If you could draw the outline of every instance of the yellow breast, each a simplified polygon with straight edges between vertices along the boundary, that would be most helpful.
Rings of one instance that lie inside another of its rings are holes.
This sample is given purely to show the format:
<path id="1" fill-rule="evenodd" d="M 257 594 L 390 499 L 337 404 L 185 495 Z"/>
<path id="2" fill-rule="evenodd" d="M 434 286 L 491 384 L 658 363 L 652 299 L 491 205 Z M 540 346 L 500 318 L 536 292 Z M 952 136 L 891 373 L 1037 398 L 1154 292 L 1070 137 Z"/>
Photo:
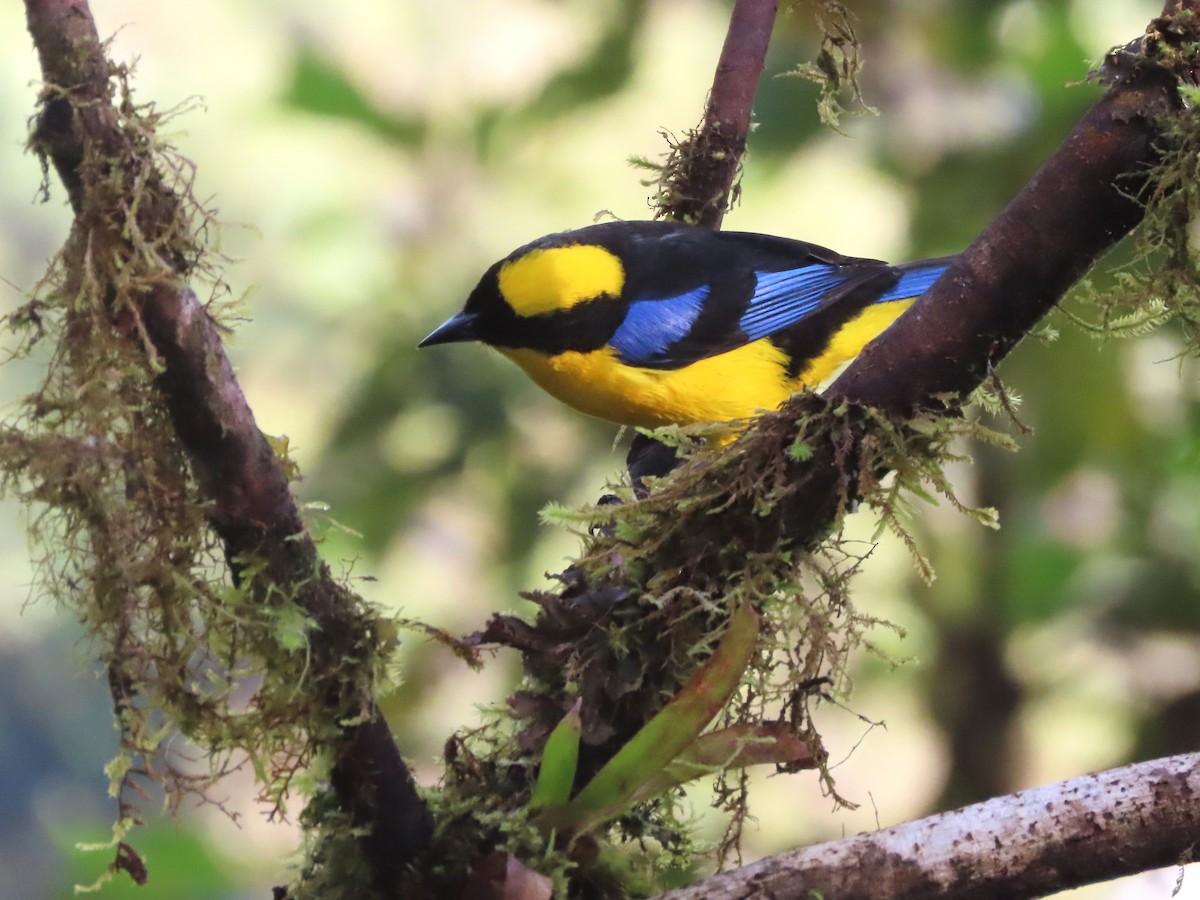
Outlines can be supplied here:
<path id="1" fill-rule="evenodd" d="M 774 410 L 798 390 L 818 385 L 854 356 L 912 303 L 908 300 L 870 306 L 838 330 L 823 353 L 801 368 L 800 378 L 788 378 L 789 357 L 766 338 L 678 369 L 651 369 L 625 365 L 608 346 L 592 352 L 573 351 L 552 355 L 526 349 L 497 348 L 515 362 L 544 390 L 584 413 L 624 425 L 654 427 L 670 424 L 713 423 L 750 419 L 764 411 Z"/>
<path id="2" fill-rule="evenodd" d="M 786 377 L 787 356 L 764 339 L 674 371 L 631 367 L 620 362 L 610 348 L 584 353 L 573 351 L 550 356 L 535 351 L 504 349 L 500 351 L 517 363 L 539 386 L 562 401 L 586 413 L 621 424 L 652 428 L 670 423 L 719 422 L 752 417 L 762 411 L 774 409 L 797 389 Z"/>

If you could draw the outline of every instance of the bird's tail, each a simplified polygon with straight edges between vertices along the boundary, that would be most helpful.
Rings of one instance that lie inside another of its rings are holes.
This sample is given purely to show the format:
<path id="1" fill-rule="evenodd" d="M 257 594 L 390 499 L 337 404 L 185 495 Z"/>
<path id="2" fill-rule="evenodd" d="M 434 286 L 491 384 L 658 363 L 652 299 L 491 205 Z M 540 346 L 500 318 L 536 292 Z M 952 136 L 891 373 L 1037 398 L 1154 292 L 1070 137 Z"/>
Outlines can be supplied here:
<path id="1" fill-rule="evenodd" d="M 899 276 L 896 283 L 879 297 L 876 302 L 887 302 L 917 298 L 928 290 L 932 285 L 946 270 L 956 257 L 944 257 L 942 258 L 922 260 L 903 264 L 893 267 Z"/>

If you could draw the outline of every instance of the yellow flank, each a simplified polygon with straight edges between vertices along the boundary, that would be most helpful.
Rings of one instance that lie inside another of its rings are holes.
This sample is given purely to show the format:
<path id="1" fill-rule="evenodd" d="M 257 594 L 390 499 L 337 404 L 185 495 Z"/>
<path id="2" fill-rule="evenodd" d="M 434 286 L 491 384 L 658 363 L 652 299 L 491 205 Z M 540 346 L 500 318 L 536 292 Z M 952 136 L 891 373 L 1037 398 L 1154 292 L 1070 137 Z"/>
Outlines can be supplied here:
<path id="1" fill-rule="evenodd" d="M 815 388 L 835 373 L 839 366 L 857 356 L 867 344 L 891 325 L 899 315 L 909 308 L 916 298 L 871 304 L 841 327 L 833 336 L 824 352 L 810 362 L 802 371 L 797 383 L 797 389 L 804 387 Z"/>
<path id="2" fill-rule="evenodd" d="M 560 400 L 590 415 L 624 424 L 651 428 L 672 423 L 715 422 L 749 418 L 765 410 L 772 410 L 787 399 L 796 388 L 786 377 L 786 355 L 767 340 L 758 341 L 679 369 L 665 370 L 632 367 L 619 361 L 610 347 L 586 353 L 572 351 L 550 356 L 531 350 L 502 348 L 501 352 L 518 364 L 542 388 Z"/>
<path id="3" fill-rule="evenodd" d="M 520 316 L 530 316 L 569 308 L 580 302 L 606 294 L 616 297 L 621 292 L 624 282 L 624 269 L 619 258 L 604 248 L 594 245 L 580 244 L 534 250 L 503 264 L 498 273 L 498 285 L 502 297 Z"/>

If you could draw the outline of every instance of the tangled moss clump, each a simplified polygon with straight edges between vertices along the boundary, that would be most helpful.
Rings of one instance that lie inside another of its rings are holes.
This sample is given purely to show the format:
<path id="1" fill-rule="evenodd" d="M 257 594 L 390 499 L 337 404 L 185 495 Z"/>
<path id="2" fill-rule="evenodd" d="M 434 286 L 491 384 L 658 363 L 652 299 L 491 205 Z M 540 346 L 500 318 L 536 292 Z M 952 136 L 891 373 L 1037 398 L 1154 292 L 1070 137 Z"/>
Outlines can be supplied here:
<path id="1" fill-rule="evenodd" d="M 516 854 L 518 829 L 502 834 L 487 825 L 487 816 L 522 815 L 547 738 L 579 699 L 581 743 L 575 785 L 579 790 L 673 698 L 720 641 L 733 611 L 747 604 L 759 614 L 758 640 L 739 687 L 709 730 L 728 733 L 767 726 L 808 748 L 790 762 L 782 756 L 771 759 L 780 769 L 815 768 L 827 792 L 840 802 L 811 713 L 821 698 L 848 693 L 847 662 L 858 647 L 872 648 L 870 629 L 893 626 L 854 608 L 849 583 L 873 548 L 842 537 L 841 521 L 860 499 L 875 508 L 882 526 L 895 529 L 913 546 L 903 522 L 906 498 L 930 489 L 991 525 L 995 514 L 958 505 L 941 470 L 961 436 L 1005 439 L 951 412 L 902 421 L 806 393 L 779 414 L 765 415 L 728 448 L 710 448 L 678 430 L 655 433 L 682 448 L 686 463 L 645 490 L 626 485 L 615 489 L 621 501 L 574 511 L 552 509 L 547 517 L 578 529 L 584 549 L 574 566 L 557 576 L 559 588 L 525 595 L 541 607 L 535 623 L 497 615 L 477 640 L 515 647 L 524 654 L 527 682 L 509 702 L 521 730 L 509 737 L 502 720 L 452 741 L 442 802 L 457 809 L 464 833 L 477 836 L 472 849 L 500 847 Z M 662 887 L 702 858 L 676 788 L 647 802 L 639 802 L 588 836 L 584 845 L 616 848 L 609 853 L 637 854 L 649 839 L 660 859 L 649 883 Z M 741 826 L 748 815 L 744 768 L 709 767 L 716 780 L 716 804 L 730 813 L 728 833 L 714 850 L 718 865 L 737 857 Z M 554 871 L 568 874 L 571 896 L 608 897 L 594 863 L 606 855 L 559 842 Z M 484 817 L 477 811 L 479 797 L 495 798 Z M 916 555 L 924 575 L 932 576 L 927 562 Z M 806 506 L 819 497 L 822 509 Z"/>
<path id="2" fill-rule="evenodd" d="M 722 214 L 738 204 L 741 194 L 741 161 L 745 149 L 744 144 L 723 133 L 719 126 L 701 126 L 687 130 L 682 139 L 663 129 L 660 134 L 669 146 L 662 163 L 643 157 L 631 157 L 629 163 L 635 167 L 651 174 L 641 183 L 653 191 L 647 202 L 655 209 L 655 217 L 665 217 L 696 224 L 716 207 Z M 699 196 L 692 186 L 713 183 L 730 185 L 726 191 L 717 196 Z"/>
<path id="3" fill-rule="evenodd" d="M 865 102 L 859 80 L 863 64 L 853 13 L 839 0 L 823 0 L 815 6 L 815 12 L 822 39 L 817 56 L 813 62 L 802 64 L 784 74 L 790 77 L 798 77 L 815 83 L 821 89 L 817 107 L 821 122 L 840 133 L 841 117 L 848 113 L 875 115 L 876 111 Z"/>

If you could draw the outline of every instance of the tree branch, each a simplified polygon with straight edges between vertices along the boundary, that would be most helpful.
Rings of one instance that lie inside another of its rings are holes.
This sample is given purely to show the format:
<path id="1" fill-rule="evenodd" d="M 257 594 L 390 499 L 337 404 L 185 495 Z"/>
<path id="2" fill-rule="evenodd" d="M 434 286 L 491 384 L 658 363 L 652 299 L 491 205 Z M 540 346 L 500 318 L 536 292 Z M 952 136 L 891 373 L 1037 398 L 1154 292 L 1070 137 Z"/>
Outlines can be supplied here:
<path id="1" fill-rule="evenodd" d="M 661 900 L 754 900 L 760 898 L 823 896 L 843 900 L 900 900 L 1029 898 L 1192 860 L 1200 828 L 1200 754 L 1193 753 L 1122 767 L 999 798 L 871 833 L 783 853 L 711 878 L 693 887 L 661 894 Z"/>
<path id="2" fill-rule="evenodd" d="M 1192 0 L 1171 0 L 1143 38 L 1108 57 L 1102 75 L 1113 84 L 1020 194 L 954 263 L 946 275 L 862 354 L 832 386 L 827 395 L 905 416 L 967 395 L 1100 256 L 1142 221 L 1150 174 L 1159 157 L 1160 117 L 1181 108 L 1176 84 L 1194 78 L 1193 70 L 1171 71 L 1159 64 L 1165 49 L 1195 40 Z M 675 900 L 823 895 L 848 899 L 1032 897 L 1191 859 L 1200 818 L 1200 755 L 1192 754 L 1122 768 L 1007 797 L 862 836 L 786 853 L 663 896 Z M 838 484 L 839 458 L 856 458 L 862 439 L 847 428 L 848 444 L 824 447 L 792 471 L 797 487 L 778 526 L 795 545 L 807 546 L 824 534 L 833 515 L 858 487 Z M 724 511 L 730 535 L 746 535 L 754 510 Z M 800 420 L 811 407 L 811 398 L 795 398 L 781 416 Z M 780 534 L 764 531 L 764 550 Z"/>
<path id="3" fill-rule="evenodd" d="M 735 0 L 729 25 L 715 72 L 702 124 L 694 134 L 674 148 L 660 178 L 660 216 L 691 222 L 717 231 L 737 191 L 735 185 L 746 150 L 754 99 L 763 69 L 778 6 L 777 0 Z M 679 463 L 673 449 L 638 432 L 633 437 L 625 465 L 636 485 L 645 477 L 667 473 Z"/>
<path id="4" fill-rule="evenodd" d="M 746 146 L 754 97 L 762 71 L 778 5 L 777 0 L 735 0 L 725 40 L 717 66 L 703 121 L 698 131 L 676 149 L 677 167 L 669 162 L 667 168 L 672 186 L 660 211 L 661 215 L 695 223 L 715 230 L 719 228 L 729 204 Z"/>
<path id="5" fill-rule="evenodd" d="M 948 272 L 864 352 L 832 386 L 828 394 L 899 413 L 934 404 L 939 395 L 966 396 L 1103 254 L 1141 221 L 1147 176 L 1158 158 L 1158 117 L 1180 108 L 1176 76 L 1145 58 L 1114 52 L 1106 62 L 1104 76 L 1118 82 L 1083 118 L 1058 149 L 1020 193 L 952 264 Z"/>
<path id="6" fill-rule="evenodd" d="M 1146 55 L 1110 54 L 1104 75 L 1114 83 L 1029 183 L 954 263 L 943 277 L 885 332 L 875 339 L 826 392 L 825 397 L 904 416 L 922 409 L 938 411 L 963 399 L 1096 261 L 1142 220 L 1148 179 L 1159 158 L 1159 117 L 1181 108 L 1176 74 L 1156 64 L 1154 48 L 1163 35 L 1156 32 L 1141 41 Z M 846 433 L 844 445 L 821 445 L 808 460 L 790 465 L 796 488 L 780 505 L 776 528 L 759 528 L 758 550 L 773 546 L 783 533 L 793 546 L 807 546 L 826 532 L 837 510 L 856 499 L 858 487 L 843 482 L 844 460 L 858 458 L 862 434 Z M 750 505 L 738 510 L 736 502 L 723 516 L 730 535 L 745 536 L 748 522 L 761 521 Z M 796 395 L 778 414 L 783 420 L 801 421 L 814 409 L 814 398 Z M 1184 0 L 1182 8 L 1193 9 L 1195 0 Z"/>
<path id="7" fill-rule="evenodd" d="M 217 328 L 193 293 L 185 285 L 192 263 L 180 257 L 161 260 L 175 276 L 139 293 L 140 314 L 162 368 L 156 383 L 204 498 L 211 504 L 210 522 L 233 566 L 255 564 L 252 589 L 260 601 L 274 591 L 293 597 L 315 623 L 311 638 L 313 680 L 324 687 L 330 729 L 339 735 L 333 748 L 333 783 L 340 804 L 354 824 L 369 832 L 360 842 L 378 885 L 386 887 L 429 839 L 432 822 L 381 714 L 370 697 L 357 695 L 337 679 L 337 668 L 371 642 L 358 599 L 330 576 L 304 526 L 279 460 L 258 428 L 222 346 Z M 55 165 L 76 216 L 75 234 L 86 235 L 88 248 L 128 245 L 119 223 L 131 208 L 147 232 L 170 220 L 180 201 L 155 172 L 150 184 L 122 182 L 118 117 L 112 103 L 111 74 L 86 0 L 26 0 L 28 28 L 39 54 L 46 87 L 32 145 Z M 105 208 L 105 198 L 122 197 L 124 208 Z M 357 714 L 359 724 L 338 724 Z"/>
<path id="8" fill-rule="evenodd" d="M 1113 57 L 1108 66 L 1114 85 L 1025 189 L 928 294 L 868 349 L 830 390 L 833 397 L 904 413 L 963 395 L 976 385 L 1085 270 L 1142 219 L 1138 196 L 1156 159 L 1157 115 L 1179 107 L 1174 75 L 1154 65 L 1154 42 L 1140 45 L 1141 58 Z M 1063 887 L 1178 860 L 1196 832 L 1197 759 L 1191 755 L 1119 770 L 1010 798 L 863 837 L 800 851 L 710 881 L 673 897 L 754 896 L 820 890 L 847 896 L 883 897 L 888 878 L 912 897 L 938 896 L 987 859 L 1012 856 L 1009 868 L 968 896 L 1024 896 L 1035 878 L 1064 877 Z M 164 259 L 174 278 L 140 294 L 140 314 L 163 369 L 156 383 L 231 561 L 262 560 L 259 588 L 293 594 L 313 620 L 313 677 L 324 678 L 367 641 L 356 598 L 330 577 L 303 525 L 279 462 L 259 431 L 228 363 L 212 320 L 184 283 L 191 271 L 188 259 Z M 729 587 L 728 547 L 744 555 L 810 545 L 825 533 L 858 486 L 845 484 L 845 459 L 857 458 L 862 435 L 851 429 L 801 462 L 787 453 L 809 397 L 764 420 L 760 430 L 779 439 L 768 461 L 796 486 L 765 514 L 754 498 L 722 492 L 718 502 L 671 515 L 703 519 L 706 548 L 683 542 L 678 521 L 640 566 L 658 578 L 654 590 L 684 598 L 694 578 L 709 597 Z M 29 29 L 39 53 L 47 86 L 34 142 L 55 165 L 76 213 L 76 231 L 116 245 L 127 240 L 118 226 L 125 211 L 97 207 L 97 180 L 121 177 L 103 164 L 120 143 L 107 63 L 85 0 L 26 0 Z M 609 678 L 605 666 L 628 669 L 629 658 L 610 655 L 602 623 L 647 587 L 624 572 L 591 582 L 578 571 L 564 575 L 562 592 L 537 596 L 545 611 L 536 628 L 526 628 L 528 661 L 564 672 L 570 654 L 590 660 L 579 694 L 586 700 L 583 771 L 598 767 L 676 688 L 680 672 L 657 659 L 644 682 Z M 325 701 L 335 722 L 357 701 L 366 712 L 356 724 L 338 727 L 332 785 L 353 822 L 370 830 L 361 844 L 379 886 L 386 888 L 430 839 L 430 819 L 373 699 L 347 693 L 332 676 Z M 691 170 L 683 168 L 674 214 L 718 228 L 745 146 L 751 104 L 777 3 L 737 0 Z M 128 206 L 148 221 L 180 201 L 161 182 L 152 182 Z M 906 859 L 911 847 L 935 846 L 934 827 L 952 829 L 941 869 Z M 1062 805 L 1052 846 L 1041 845 L 1049 801 Z M 543 727 L 561 717 L 561 704 L 551 697 L 542 705 Z M 661 633 L 663 618 L 648 617 L 641 626 L 652 634 Z M 519 645 L 496 625 L 492 638 Z M 679 647 L 692 647 L 694 635 L 675 636 Z M 1008 831 L 988 830 L 1000 820 Z M 1131 845 L 1144 854 L 1134 863 Z"/>

